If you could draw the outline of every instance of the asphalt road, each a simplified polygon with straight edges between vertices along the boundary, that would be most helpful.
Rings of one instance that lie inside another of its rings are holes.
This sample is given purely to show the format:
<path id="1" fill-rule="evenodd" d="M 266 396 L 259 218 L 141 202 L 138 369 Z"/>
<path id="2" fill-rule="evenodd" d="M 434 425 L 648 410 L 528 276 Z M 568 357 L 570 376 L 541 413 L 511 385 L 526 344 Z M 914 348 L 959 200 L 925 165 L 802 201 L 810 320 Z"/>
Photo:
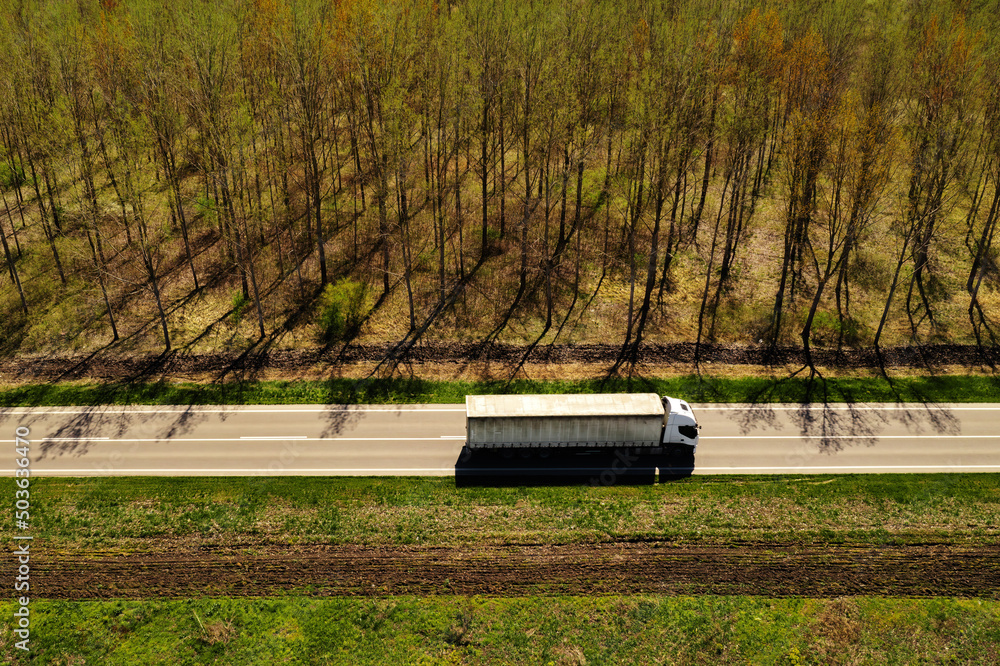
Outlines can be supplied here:
<path id="1" fill-rule="evenodd" d="M 260 475 L 451 475 L 465 438 L 465 405 L 342 406 L 299 406 L 12 408 L 0 410 L 0 440 L 8 452 L 0 466 L 9 477 L 16 466 L 15 435 L 18 428 L 28 428 L 28 456 L 33 476 L 176 475 L 185 476 Z M 924 405 L 829 405 L 693 405 L 703 431 L 696 458 L 696 474 L 941 472 L 1000 472 L 1000 404 Z"/>

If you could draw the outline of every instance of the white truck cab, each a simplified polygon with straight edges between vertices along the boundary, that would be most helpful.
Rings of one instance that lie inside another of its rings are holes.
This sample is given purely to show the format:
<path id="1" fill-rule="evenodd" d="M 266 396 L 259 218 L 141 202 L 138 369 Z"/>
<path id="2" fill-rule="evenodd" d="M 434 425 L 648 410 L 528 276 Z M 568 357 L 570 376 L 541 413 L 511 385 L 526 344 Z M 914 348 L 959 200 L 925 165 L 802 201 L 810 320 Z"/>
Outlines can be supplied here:
<path id="1" fill-rule="evenodd" d="M 699 439 L 699 426 L 690 405 L 686 401 L 662 395 L 662 401 L 665 411 L 665 419 L 663 435 L 663 445 L 685 445 L 691 447 L 691 452 L 695 453 Z"/>

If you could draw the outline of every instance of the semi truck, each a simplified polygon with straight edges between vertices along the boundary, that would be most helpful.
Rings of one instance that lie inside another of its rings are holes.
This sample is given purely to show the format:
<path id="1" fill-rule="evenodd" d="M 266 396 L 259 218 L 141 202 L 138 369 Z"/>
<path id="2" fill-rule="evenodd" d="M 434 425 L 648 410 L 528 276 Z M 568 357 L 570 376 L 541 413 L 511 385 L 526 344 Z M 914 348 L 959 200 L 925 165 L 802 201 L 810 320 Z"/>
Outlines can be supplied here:
<path id="1" fill-rule="evenodd" d="M 699 426 L 691 406 L 684 400 L 652 393 L 626 394 L 466 395 L 467 428 L 466 441 L 456 469 L 456 483 L 474 484 L 478 481 L 537 482 L 587 482 L 603 485 L 627 483 L 652 483 L 658 470 L 662 480 L 691 474 L 699 438 Z"/>

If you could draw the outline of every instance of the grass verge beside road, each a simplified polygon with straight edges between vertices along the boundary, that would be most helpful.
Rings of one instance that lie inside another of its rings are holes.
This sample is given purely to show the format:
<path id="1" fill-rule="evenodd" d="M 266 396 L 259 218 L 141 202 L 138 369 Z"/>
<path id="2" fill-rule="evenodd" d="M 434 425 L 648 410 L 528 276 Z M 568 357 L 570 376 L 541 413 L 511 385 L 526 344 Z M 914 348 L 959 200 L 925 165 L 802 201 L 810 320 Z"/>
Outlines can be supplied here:
<path id="1" fill-rule="evenodd" d="M 387 597 L 323 599 L 298 596 L 264 598 L 69 602 L 35 601 L 32 606 L 32 650 L 30 658 L 17 659 L 9 631 L 0 638 L 0 653 L 6 663 L 59 664 L 376 664 L 700 664 L 704 663 L 785 664 L 923 663 L 986 664 L 1000 661 L 1000 602 L 980 599 L 892 599 L 861 597 L 834 599 L 775 599 L 734 596 L 671 597 L 639 595 L 598 597 Z M 4 601 L 0 613 L 10 617 L 14 606 Z"/>
<path id="2" fill-rule="evenodd" d="M 1000 402 L 1000 376 L 975 375 L 904 376 L 888 380 L 883 377 L 833 377 L 824 379 L 749 377 L 738 378 L 688 375 L 679 377 L 567 381 L 439 381 L 414 378 L 378 379 L 334 379 L 323 381 L 267 381 L 212 383 L 130 382 L 95 384 L 55 383 L 0 388 L 0 407 L 121 404 L 368 404 L 463 403 L 467 394 L 534 393 L 652 392 L 683 397 L 692 402 L 764 403 L 839 402 Z"/>
<path id="3" fill-rule="evenodd" d="M 942 543 L 957 545 L 994 545 L 1000 538 L 1000 475 L 994 474 L 698 476 L 674 483 L 628 487 L 455 488 L 451 478 L 323 477 L 187 477 L 37 478 L 32 485 L 33 524 L 37 542 L 58 550 L 117 550 L 125 553 L 178 545 L 240 546 L 245 543 L 458 546 L 469 544 L 566 543 L 655 540 L 695 543 L 763 542 L 892 545 Z"/>
<path id="4" fill-rule="evenodd" d="M 241 566 L 261 561 L 280 568 L 290 562 L 272 562 L 267 553 L 291 551 L 303 544 L 354 544 L 407 549 L 434 547 L 477 554 L 469 544 L 589 544 L 651 540 L 747 547 L 787 568 L 802 565 L 767 552 L 778 544 L 807 544 L 820 549 L 846 543 L 871 546 L 918 545 L 927 557 L 951 557 L 997 543 L 1000 532 L 1000 474 L 908 475 L 694 477 L 668 485 L 628 487 L 455 488 L 450 478 L 209 478 L 193 477 L 36 478 L 33 482 L 32 584 L 44 589 L 56 572 L 52 564 L 68 557 L 76 564 L 68 575 L 79 576 L 83 568 L 119 567 L 135 553 L 157 551 L 168 557 L 154 566 L 171 569 L 223 552 Z M 766 592 L 767 596 L 630 594 L 615 582 L 608 595 L 467 596 L 450 593 L 389 596 L 375 587 L 341 597 L 326 598 L 322 580 L 304 576 L 288 595 L 133 599 L 66 601 L 33 596 L 31 603 L 32 651 L 27 657 L 15 649 L 11 631 L 0 636 L 0 660 L 5 663 L 198 664 L 223 663 L 440 664 L 746 663 L 750 664 L 927 663 L 979 664 L 1000 662 L 1000 604 L 992 591 L 970 598 L 912 598 L 826 595 L 783 597 L 796 589 Z M 11 618 L 15 604 L 4 600 L 0 612 Z M 802 575 L 820 575 L 834 569 L 820 566 Z M 761 567 L 762 561 L 745 560 L 735 565 Z M 151 572 L 135 569 L 136 578 L 149 578 Z"/>

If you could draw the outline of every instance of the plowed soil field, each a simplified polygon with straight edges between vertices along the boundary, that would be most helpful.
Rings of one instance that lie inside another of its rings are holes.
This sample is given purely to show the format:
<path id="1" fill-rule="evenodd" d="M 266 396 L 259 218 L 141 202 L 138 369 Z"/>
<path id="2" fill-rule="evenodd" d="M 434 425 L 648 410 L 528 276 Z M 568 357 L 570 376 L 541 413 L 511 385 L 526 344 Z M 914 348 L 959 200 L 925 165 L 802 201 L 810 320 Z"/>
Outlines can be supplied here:
<path id="1" fill-rule="evenodd" d="M 595 595 L 645 593 L 832 597 L 847 595 L 907 596 L 948 596 L 1000 598 L 1000 546 L 963 547 L 944 545 L 889 546 L 885 547 L 764 543 L 702 546 L 661 542 L 543 545 L 531 544 L 451 548 L 414 546 L 364 547 L 345 545 L 293 546 L 261 543 L 231 548 L 192 549 L 189 542 L 173 550 L 168 542 L 160 542 L 155 551 L 128 554 L 107 552 L 33 553 L 31 586 L 34 596 L 53 599 L 181 597 L 210 595 L 249 596 L 291 593 L 327 596 L 473 594 L 512 596 L 546 594 Z"/>

